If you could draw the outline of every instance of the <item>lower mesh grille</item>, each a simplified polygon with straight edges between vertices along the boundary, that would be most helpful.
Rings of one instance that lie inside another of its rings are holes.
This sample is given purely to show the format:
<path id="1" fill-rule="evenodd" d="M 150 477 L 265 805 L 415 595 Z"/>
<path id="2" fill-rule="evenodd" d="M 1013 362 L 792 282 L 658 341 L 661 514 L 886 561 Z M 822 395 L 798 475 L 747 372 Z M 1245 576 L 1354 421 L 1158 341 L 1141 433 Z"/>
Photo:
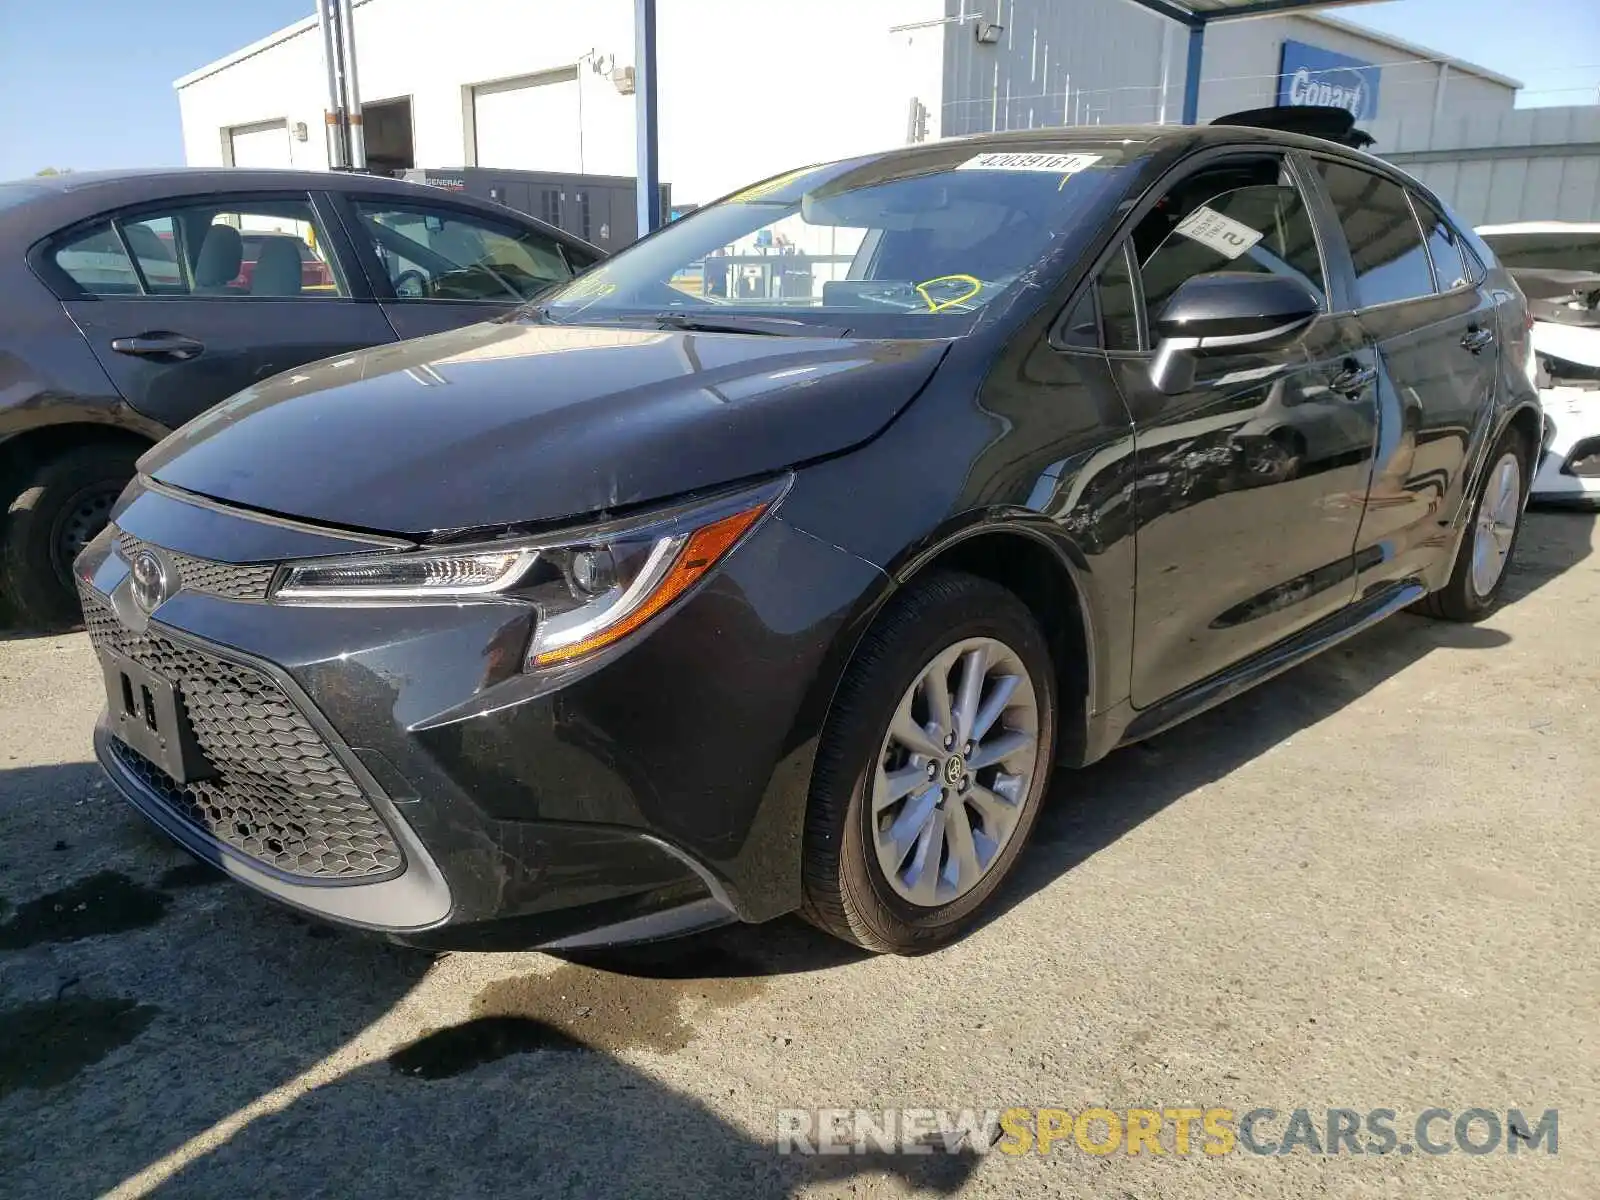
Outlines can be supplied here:
<path id="1" fill-rule="evenodd" d="M 97 650 L 109 649 L 134 660 L 174 684 L 198 744 L 217 775 L 200 783 L 181 784 L 131 748 L 113 738 L 116 760 L 164 800 L 172 811 L 222 843 L 284 873 L 324 882 L 374 882 L 400 873 L 405 859 L 388 828 L 333 752 L 283 690 L 263 672 L 201 652 L 148 632 L 142 634 L 126 629 L 97 594 L 85 588 L 82 595 L 86 626 Z"/>

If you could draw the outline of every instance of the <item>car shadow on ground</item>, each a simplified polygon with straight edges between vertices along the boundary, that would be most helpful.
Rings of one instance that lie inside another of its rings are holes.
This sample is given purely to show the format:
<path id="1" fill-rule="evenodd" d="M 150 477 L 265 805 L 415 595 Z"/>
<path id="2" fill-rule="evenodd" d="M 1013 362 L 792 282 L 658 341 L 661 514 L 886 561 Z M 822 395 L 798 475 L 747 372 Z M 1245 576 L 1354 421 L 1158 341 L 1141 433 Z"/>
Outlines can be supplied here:
<path id="1" fill-rule="evenodd" d="M 682 1094 L 625 1061 L 630 1050 L 675 1054 L 691 1041 L 699 1014 L 757 996 L 759 975 L 836 964 L 853 956 L 848 949 L 798 929 L 757 960 L 753 943 L 678 947 L 674 969 L 634 978 L 579 963 L 500 960 L 529 972 L 470 985 L 428 980 L 448 959 L 329 929 L 261 899 L 169 845 L 105 792 L 96 798 L 97 767 L 80 763 L 0 772 L 0 1016 L 0 1195 L 12 1200 L 106 1195 L 341 1197 L 375 1192 L 395 1196 L 784 1196 L 807 1184 L 893 1176 L 938 1195 L 957 1191 L 980 1160 L 961 1144 L 923 1156 L 802 1157 L 778 1154 L 773 1111 L 743 1112 L 736 1097 Z"/>
<path id="2" fill-rule="evenodd" d="M 237 1194 L 341 1197 L 372 1193 L 424 1197 L 785 1197 L 806 1185 L 891 1175 L 935 1195 L 956 1193 L 978 1166 L 979 1155 L 966 1147 L 919 1156 L 877 1154 L 825 1157 L 779 1154 L 774 1143 L 744 1132 L 698 1098 L 678 1092 L 604 1051 L 593 1049 L 538 1021 L 521 1025 L 515 1037 L 537 1043 L 540 1051 L 452 1078 L 407 1077 L 385 1062 L 359 1068 L 260 1119 L 170 1177 L 152 1196 L 205 1198 Z M 770 1127 L 775 1115 L 763 1107 L 757 1122 Z"/>

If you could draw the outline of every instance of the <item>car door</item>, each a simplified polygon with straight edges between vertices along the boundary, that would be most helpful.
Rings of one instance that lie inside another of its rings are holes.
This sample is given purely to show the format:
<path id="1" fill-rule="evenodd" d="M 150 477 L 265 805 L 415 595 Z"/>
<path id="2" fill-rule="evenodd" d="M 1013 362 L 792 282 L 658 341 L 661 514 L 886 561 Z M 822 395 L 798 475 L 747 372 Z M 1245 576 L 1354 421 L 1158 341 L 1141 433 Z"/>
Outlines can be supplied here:
<path id="1" fill-rule="evenodd" d="M 401 338 L 423 335 L 497 317 L 554 285 L 565 282 L 591 263 L 555 236 L 509 218 L 501 220 L 462 206 L 378 195 L 343 196 L 345 217 L 386 316 Z"/>
<path id="2" fill-rule="evenodd" d="M 1478 286 L 1484 275 L 1456 232 L 1428 202 L 1390 177 L 1340 160 L 1321 158 L 1314 169 L 1337 217 L 1354 269 L 1356 317 L 1379 349 L 1381 438 L 1359 549 L 1366 581 L 1406 578 L 1433 563 L 1442 529 L 1452 521 L 1461 502 L 1470 445 L 1486 431 L 1498 369 L 1497 321 L 1493 299 Z"/>
<path id="3" fill-rule="evenodd" d="M 1168 187 L 1134 226 L 1130 240 L 1144 313 L 1139 354 L 1117 356 L 1117 377 L 1134 417 L 1137 468 L 1136 605 L 1131 688 L 1135 706 L 1146 707 L 1205 679 L 1340 610 L 1354 598 L 1354 553 L 1377 433 L 1373 353 L 1357 321 L 1336 311 L 1330 270 L 1304 186 L 1303 170 L 1279 153 L 1234 151 L 1206 157 Z M 1187 280 L 1220 272 L 1268 273 L 1293 279 L 1322 304 L 1323 313 L 1285 339 L 1197 356 L 1192 381 L 1157 384 L 1162 346 L 1151 347 L 1149 335 L 1168 300 Z"/>
<path id="4" fill-rule="evenodd" d="M 342 234 L 305 192 L 192 197 L 114 212 L 60 232 L 36 253 L 34 261 L 56 292 L 109 377 L 131 406 L 171 429 L 231 395 L 267 377 L 320 358 L 395 339 L 359 274 L 352 281 L 336 252 Z"/>

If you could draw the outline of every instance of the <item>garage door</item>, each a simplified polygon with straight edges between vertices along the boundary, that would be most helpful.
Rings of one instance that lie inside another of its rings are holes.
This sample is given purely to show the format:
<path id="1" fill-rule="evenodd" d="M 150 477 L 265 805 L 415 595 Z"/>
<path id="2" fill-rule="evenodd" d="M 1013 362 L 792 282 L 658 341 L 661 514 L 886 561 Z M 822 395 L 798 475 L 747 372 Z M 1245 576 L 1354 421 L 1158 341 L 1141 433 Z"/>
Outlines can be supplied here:
<path id="1" fill-rule="evenodd" d="M 578 173 L 582 167 L 579 150 L 579 86 L 576 68 L 565 69 L 475 87 L 472 94 L 477 167 L 526 169 Z"/>
<path id="2" fill-rule="evenodd" d="M 293 164 L 286 122 L 279 121 L 232 128 L 229 132 L 232 166 L 244 168 L 290 168 Z"/>

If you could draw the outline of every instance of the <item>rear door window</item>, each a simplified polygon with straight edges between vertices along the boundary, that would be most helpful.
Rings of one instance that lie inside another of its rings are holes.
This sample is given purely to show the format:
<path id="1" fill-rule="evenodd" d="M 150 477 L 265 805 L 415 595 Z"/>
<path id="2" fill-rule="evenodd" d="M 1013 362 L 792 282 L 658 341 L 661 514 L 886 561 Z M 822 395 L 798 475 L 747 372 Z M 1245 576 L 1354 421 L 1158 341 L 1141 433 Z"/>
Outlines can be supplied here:
<path id="1" fill-rule="evenodd" d="M 117 216 L 69 237 L 53 251 L 55 265 L 89 295 L 191 296 L 233 299 L 257 297 L 311 299 L 348 296 L 336 259 L 329 250 L 308 197 L 293 196 L 280 199 L 217 198 Z"/>
<path id="2" fill-rule="evenodd" d="M 122 232 L 128 246 L 135 256 L 148 288 L 153 294 L 187 294 L 188 288 L 178 258 L 175 226 L 172 216 L 160 216 L 122 223 Z"/>
<path id="3" fill-rule="evenodd" d="M 1315 164 L 1335 209 L 1347 241 L 1357 275 L 1357 307 L 1364 308 L 1433 295 L 1435 286 L 1422 231 L 1405 189 L 1385 176 L 1323 159 Z M 1453 276 L 1460 273 L 1459 254 Z"/>

